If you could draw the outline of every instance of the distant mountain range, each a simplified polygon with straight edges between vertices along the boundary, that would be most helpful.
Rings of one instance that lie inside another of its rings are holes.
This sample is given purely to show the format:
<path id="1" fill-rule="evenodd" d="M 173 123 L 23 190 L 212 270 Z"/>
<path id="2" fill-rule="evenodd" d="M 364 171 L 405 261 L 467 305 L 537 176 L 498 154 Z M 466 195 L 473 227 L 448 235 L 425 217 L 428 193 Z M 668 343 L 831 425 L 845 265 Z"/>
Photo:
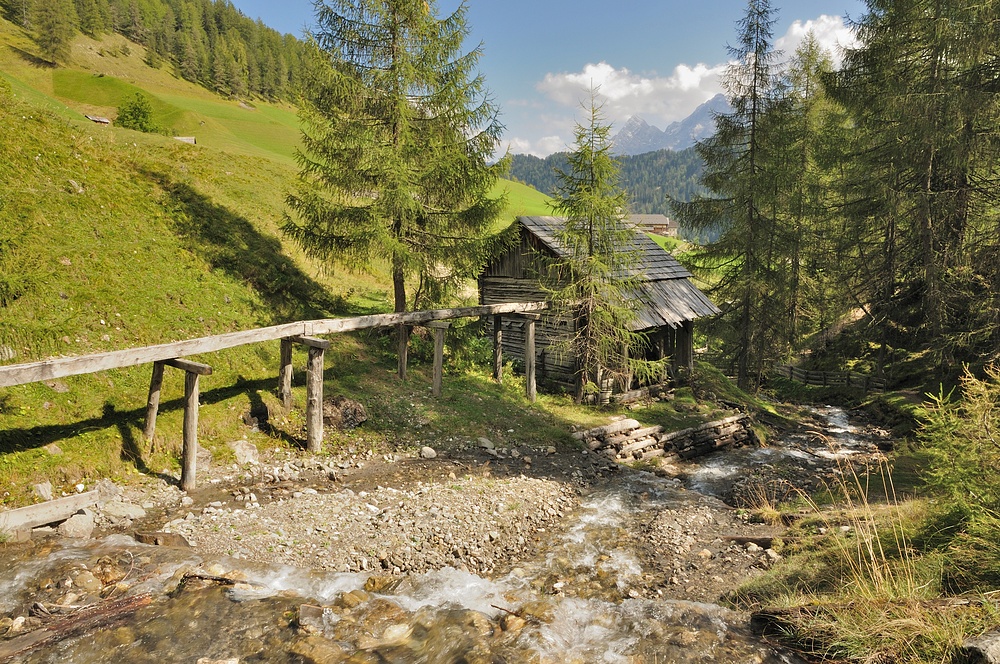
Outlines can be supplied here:
<path id="1" fill-rule="evenodd" d="M 638 155 L 663 149 L 681 151 L 694 145 L 696 141 L 709 137 L 715 132 L 714 113 L 725 113 L 731 110 L 725 95 L 719 94 L 696 108 L 694 112 L 685 119 L 672 123 L 663 130 L 649 124 L 639 116 L 632 116 L 612 139 L 615 154 L 622 156 Z"/>

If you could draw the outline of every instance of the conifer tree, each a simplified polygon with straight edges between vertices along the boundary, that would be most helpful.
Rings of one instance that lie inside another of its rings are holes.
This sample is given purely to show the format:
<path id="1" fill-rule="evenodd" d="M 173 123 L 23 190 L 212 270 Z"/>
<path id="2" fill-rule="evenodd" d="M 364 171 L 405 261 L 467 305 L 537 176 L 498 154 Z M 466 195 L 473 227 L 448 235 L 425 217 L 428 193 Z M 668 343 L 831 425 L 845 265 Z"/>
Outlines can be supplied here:
<path id="1" fill-rule="evenodd" d="M 313 37 L 312 67 L 300 111 L 303 124 L 303 147 L 297 156 L 301 169 L 299 185 L 286 199 L 291 211 L 283 228 L 311 254 L 358 269 L 366 269 L 376 261 L 386 261 L 392 275 L 395 312 L 444 296 L 440 286 L 476 274 L 491 250 L 490 230 L 505 206 L 504 197 L 490 198 L 490 190 L 506 166 L 506 160 L 489 166 L 501 132 L 496 109 L 475 69 L 481 49 L 462 53 L 468 7 L 463 3 L 452 15 L 438 19 L 435 3 L 422 0 L 332 0 L 315 4 L 317 29 Z M 405 347 L 408 330 L 400 328 L 400 374 L 405 376 Z M 407 285 L 418 286 L 413 298 L 407 298 Z"/>
<path id="2" fill-rule="evenodd" d="M 54 62 L 63 62 L 68 58 L 71 44 L 76 32 L 77 17 L 73 0 L 34 0 L 32 24 L 35 41 L 38 46 L 43 57 Z"/>
<path id="3" fill-rule="evenodd" d="M 552 205 L 554 212 L 567 220 L 556 236 L 567 252 L 565 258 L 555 260 L 550 266 L 550 301 L 555 311 L 577 321 L 576 332 L 569 340 L 567 349 L 577 361 L 577 401 L 612 381 L 621 383 L 637 373 L 642 380 L 661 368 L 658 364 L 638 360 L 646 342 L 644 335 L 632 331 L 630 326 L 635 317 L 637 301 L 635 231 L 627 223 L 627 197 L 619 182 L 620 164 L 611 154 L 611 125 L 607 123 L 592 91 L 586 122 L 575 125 L 573 150 L 568 154 L 566 169 L 557 169 L 558 183 Z"/>
<path id="4" fill-rule="evenodd" d="M 748 0 L 746 13 L 739 23 L 738 46 L 730 47 L 732 62 L 723 80 L 733 112 L 717 116 L 717 133 L 696 146 L 706 165 L 702 182 L 714 197 L 696 197 L 689 203 L 674 202 L 673 206 L 681 224 L 699 234 L 720 234 L 695 257 L 695 268 L 718 269 L 721 278 L 714 290 L 718 301 L 725 303 L 720 334 L 726 341 L 726 352 L 736 371 L 737 383 L 744 389 L 755 386 L 768 363 L 776 358 L 785 342 L 775 316 L 785 314 L 772 297 L 781 289 L 781 263 L 776 255 L 775 199 L 777 187 L 774 157 L 782 128 L 769 113 L 776 107 L 778 88 L 773 66 L 777 56 L 771 40 L 775 17 L 769 0 Z"/>

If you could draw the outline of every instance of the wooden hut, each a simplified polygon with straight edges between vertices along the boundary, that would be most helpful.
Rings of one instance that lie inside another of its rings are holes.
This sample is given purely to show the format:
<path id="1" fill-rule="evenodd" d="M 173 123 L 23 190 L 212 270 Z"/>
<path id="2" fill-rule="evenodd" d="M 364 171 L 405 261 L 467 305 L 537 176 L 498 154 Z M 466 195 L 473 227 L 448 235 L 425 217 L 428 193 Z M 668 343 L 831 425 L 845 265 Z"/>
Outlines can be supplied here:
<path id="1" fill-rule="evenodd" d="M 640 291 L 636 296 L 641 300 L 633 326 L 634 330 L 646 332 L 652 344 L 652 359 L 671 358 L 674 369 L 682 368 L 693 369 L 693 320 L 721 312 L 691 281 L 691 275 L 672 255 L 661 248 L 643 232 L 636 230 L 628 248 L 640 257 L 635 268 Z M 543 282 L 549 259 L 568 259 L 568 251 L 558 240 L 559 231 L 566 220 L 551 216 L 518 217 L 519 242 L 487 265 L 479 279 L 479 296 L 481 304 L 542 301 L 546 298 Z M 575 332 L 576 319 L 544 312 L 535 325 L 535 369 L 539 383 L 573 390 L 577 371 L 576 358 L 569 356 L 560 340 Z M 525 320 L 512 316 L 489 321 L 491 326 L 501 322 L 502 356 L 524 362 Z"/>

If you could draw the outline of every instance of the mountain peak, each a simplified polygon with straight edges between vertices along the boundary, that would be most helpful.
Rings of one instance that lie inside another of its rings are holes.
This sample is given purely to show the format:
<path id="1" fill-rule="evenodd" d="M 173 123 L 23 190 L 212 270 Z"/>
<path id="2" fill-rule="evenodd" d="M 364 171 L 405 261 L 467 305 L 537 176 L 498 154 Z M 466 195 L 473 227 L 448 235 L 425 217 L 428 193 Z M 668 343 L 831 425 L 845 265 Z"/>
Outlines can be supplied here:
<path id="1" fill-rule="evenodd" d="M 671 124 L 664 131 L 656 128 L 637 115 L 632 115 L 612 139 L 615 155 L 635 155 L 662 149 L 682 150 L 692 146 L 697 141 L 711 136 L 715 130 L 714 113 L 729 112 L 729 105 L 726 97 L 722 94 L 718 94 L 699 106 L 685 119 Z"/>

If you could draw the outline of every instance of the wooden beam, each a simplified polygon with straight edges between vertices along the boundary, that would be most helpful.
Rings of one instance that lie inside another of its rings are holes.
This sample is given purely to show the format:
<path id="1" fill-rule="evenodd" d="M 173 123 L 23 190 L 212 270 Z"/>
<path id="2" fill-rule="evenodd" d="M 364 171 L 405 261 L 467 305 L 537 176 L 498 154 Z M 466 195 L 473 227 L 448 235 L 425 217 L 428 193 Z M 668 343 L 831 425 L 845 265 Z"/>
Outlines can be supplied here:
<path id="1" fill-rule="evenodd" d="M 304 321 L 163 344 L 76 357 L 64 357 L 35 362 L 0 366 L 0 387 L 7 387 L 102 371 L 111 369 L 129 367 L 204 353 L 208 353 L 257 342 L 272 341 L 292 336 L 335 333 L 405 324 L 409 325 L 425 323 L 429 321 L 543 310 L 549 306 L 543 302 L 513 303 L 428 311 L 376 315 L 351 318 Z"/>
<path id="2" fill-rule="evenodd" d="M 100 496 L 99 491 L 90 491 L 83 493 L 64 497 L 29 506 L 0 512 L 0 532 L 13 533 L 19 530 L 29 529 L 65 520 L 82 509 L 96 505 Z"/>
<path id="3" fill-rule="evenodd" d="M 441 320 L 476 317 L 490 315 L 540 311 L 549 307 L 545 302 L 534 302 L 532 303 L 513 303 L 413 312 L 371 315 L 352 318 L 305 321 L 305 334 L 327 334 L 398 325 L 420 325 L 435 320 Z"/>
<path id="4" fill-rule="evenodd" d="M 451 324 L 449 322 L 439 321 L 434 321 L 427 324 L 434 331 L 434 352 L 433 371 L 432 394 L 435 397 L 440 397 L 442 393 L 443 371 L 443 356 L 445 332 Z"/>
<path id="5" fill-rule="evenodd" d="M 147 441 L 152 442 L 154 437 L 157 416 L 164 370 L 164 366 L 163 362 L 154 362 L 147 403 L 147 408 L 144 431 L 144 436 Z"/>
<path id="6" fill-rule="evenodd" d="M 292 353 L 292 338 L 284 338 L 280 340 L 280 356 L 278 392 L 286 411 L 290 410 L 292 402 L 292 380 L 293 376 Z"/>
<path id="7" fill-rule="evenodd" d="M 212 375 L 212 370 L 211 366 L 204 364 L 177 358 L 164 360 L 163 364 L 186 371 L 186 372 L 201 375 Z"/>
<path id="8" fill-rule="evenodd" d="M 502 338 L 502 316 L 498 314 L 493 316 L 493 348 L 494 352 L 493 365 L 493 378 L 501 385 L 503 381 L 503 361 Z"/>
<path id="9" fill-rule="evenodd" d="M 312 453 L 318 453 L 322 450 L 323 430 L 323 396 L 324 358 L 325 348 L 310 346 L 308 350 L 306 419 L 307 433 L 307 450 Z"/>
<path id="10" fill-rule="evenodd" d="M 196 488 L 196 470 L 198 443 L 197 438 L 199 398 L 199 373 L 188 371 L 185 375 L 185 400 L 184 411 L 181 490 L 189 492 Z"/>
<path id="11" fill-rule="evenodd" d="M 310 336 L 300 335 L 288 338 L 294 343 L 297 343 L 312 348 L 319 348 L 325 350 L 329 349 L 331 342 L 327 340 Z"/>
<path id="12" fill-rule="evenodd" d="M 207 353 L 257 342 L 274 340 L 303 333 L 305 322 L 287 324 L 200 338 L 184 341 L 83 356 L 59 358 L 29 363 L 0 366 L 0 388 L 107 370 L 145 364 L 203 353 Z"/>
<path id="13" fill-rule="evenodd" d="M 535 326 L 536 320 L 531 318 L 526 317 L 525 330 L 525 348 L 524 352 L 525 358 L 526 396 L 531 403 L 536 401 L 535 351 Z"/>

